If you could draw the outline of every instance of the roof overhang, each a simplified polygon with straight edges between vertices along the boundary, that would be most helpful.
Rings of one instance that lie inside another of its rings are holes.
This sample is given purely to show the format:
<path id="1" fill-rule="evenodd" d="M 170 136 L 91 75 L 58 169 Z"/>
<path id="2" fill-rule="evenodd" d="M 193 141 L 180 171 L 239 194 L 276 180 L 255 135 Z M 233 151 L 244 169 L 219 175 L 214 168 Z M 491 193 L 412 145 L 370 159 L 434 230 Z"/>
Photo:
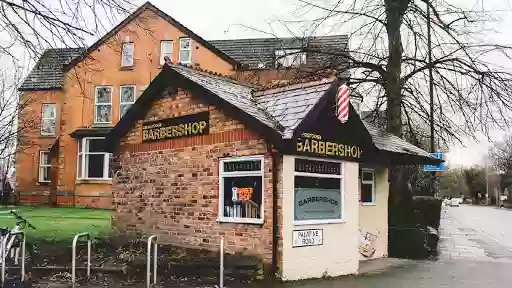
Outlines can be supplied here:
<path id="1" fill-rule="evenodd" d="M 77 139 L 81 139 L 87 137 L 105 137 L 109 134 L 112 129 L 112 127 L 92 127 L 90 128 L 78 128 L 70 134 L 71 137 Z"/>

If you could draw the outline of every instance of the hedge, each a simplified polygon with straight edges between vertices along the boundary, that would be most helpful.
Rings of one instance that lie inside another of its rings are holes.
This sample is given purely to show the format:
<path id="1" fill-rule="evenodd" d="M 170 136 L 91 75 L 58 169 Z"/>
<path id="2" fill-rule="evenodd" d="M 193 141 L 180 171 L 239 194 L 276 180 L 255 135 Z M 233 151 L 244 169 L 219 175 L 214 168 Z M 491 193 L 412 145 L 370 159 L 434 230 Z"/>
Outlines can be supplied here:
<path id="1" fill-rule="evenodd" d="M 436 229 L 439 229 L 440 223 L 442 204 L 442 200 L 435 197 L 425 196 L 414 196 L 413 199 L 413 209 L 423 216 L 426 225 L 430 226 Z"/>

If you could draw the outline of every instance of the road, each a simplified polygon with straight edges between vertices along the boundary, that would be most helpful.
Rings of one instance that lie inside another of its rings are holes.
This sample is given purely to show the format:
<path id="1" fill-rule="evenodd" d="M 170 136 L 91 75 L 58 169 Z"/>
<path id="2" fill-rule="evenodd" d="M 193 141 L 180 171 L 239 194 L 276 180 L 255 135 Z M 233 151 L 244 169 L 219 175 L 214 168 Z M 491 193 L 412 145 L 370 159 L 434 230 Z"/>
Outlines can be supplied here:
<path id="1" fill-rule="evenodd" d="M 389 270 L 385 272 L 368 276 L 350 277 L 344 277 L 334 280 L 321 280 L 290 285 L 294 287 L 299 286 L 303 288 L 328 288 L 341 287 L 368 288 L 372 287 L 379 288 L 433 288 L 442 287 L 479 288 L 483 287 L 502 288 L 512 288 L 512 210 L 499 209 L 488 207 L 462 205 L 458 207 L 443 207 L 441 227 L 440 256 L 437 261 L 416 261 Z"/>

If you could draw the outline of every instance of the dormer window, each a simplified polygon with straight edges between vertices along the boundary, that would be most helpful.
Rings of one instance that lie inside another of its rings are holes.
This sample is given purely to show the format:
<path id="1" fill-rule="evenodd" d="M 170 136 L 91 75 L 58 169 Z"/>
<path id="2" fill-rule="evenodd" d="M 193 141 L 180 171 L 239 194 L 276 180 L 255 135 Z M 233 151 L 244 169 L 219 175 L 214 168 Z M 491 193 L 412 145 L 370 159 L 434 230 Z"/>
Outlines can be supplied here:
<path id="1" fill-rule="evenodd" d="M 275 51 L 276 66 L 279 67 L 298 67 L 299 65 L 306 64 L 307 57 L 307 53 L 303 51 L 302 53 L 300 49 L 283 49 L 279 50 Z"/>

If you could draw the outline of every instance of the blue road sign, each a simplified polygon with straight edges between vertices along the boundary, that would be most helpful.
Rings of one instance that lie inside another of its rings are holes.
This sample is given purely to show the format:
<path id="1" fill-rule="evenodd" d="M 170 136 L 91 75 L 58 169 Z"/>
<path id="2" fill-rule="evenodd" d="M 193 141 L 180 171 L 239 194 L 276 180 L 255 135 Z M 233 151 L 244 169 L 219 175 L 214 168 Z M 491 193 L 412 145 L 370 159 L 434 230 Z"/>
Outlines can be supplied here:
<path id="1" fill-rule="evenodd" d="M 427 164 L 429 165 L 424 165 L 424 171 L 431 171 L 429 172 L 436 171 L 444 171 L 445 167 L 445 163 L 440 163 L 442 164 L 435 165 Z M 443 153 L 439 152 L 440 153 L 431 153 L 430 156 L 437 159 L 443 160 Z"/>

